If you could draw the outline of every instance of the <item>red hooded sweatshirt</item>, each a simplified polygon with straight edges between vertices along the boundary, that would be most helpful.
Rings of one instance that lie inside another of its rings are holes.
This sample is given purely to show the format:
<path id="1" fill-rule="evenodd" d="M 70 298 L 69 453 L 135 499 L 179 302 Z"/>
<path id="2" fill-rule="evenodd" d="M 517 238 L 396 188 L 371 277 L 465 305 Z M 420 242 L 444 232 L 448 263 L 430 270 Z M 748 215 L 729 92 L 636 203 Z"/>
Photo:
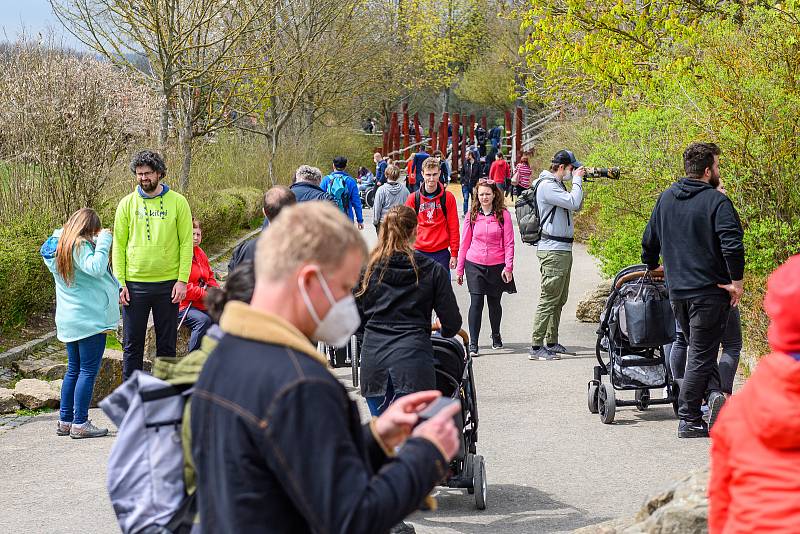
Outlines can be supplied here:
<path id="1" fill-rule="evenodd" d="M 430 195 L 426 192 L 424 184 L 420 187 L 420 205 L 418 215 L 417 237 L 415 247 L 419 251 L 428 253 L 440 251 L 449 248 L 451 257 L 457 259 L 460 244 L 458 210 L 454 195 L 438 185 L 436 192 Z M 416 193 L 412 193 L 407 198 L 406 205 L 414 209 Z M 442 210 L 441 200 L 443 194 L 447 213 L 446 218 Z"/>
<path id="2" fill-rule="evenodd" d="M 206 308 L 203 302 L 207 287 L 219 287 L 207 256 L 199 246 L 193 247 L 193 254 L 191 270 L 189 279 L 187 283 L 187 289 L 186 298 L 180 303 L 179 310 L 184 310 L 191 303 L 192 307 L 205 312 Z"/>
<path id="3" fill-rule="evenodd" d="M 727 401 L 711 433 L 711 475 L 709 485 L 709 530 L 711 534 L 758 533 L 800 533 L 800 305 L 800 256 L 795 256 L 773 273 L 769 280 L 764 306 L 771 320 L 768 337 L 773 353 L 761 360 L 752 376 L 740 391 Z"/>

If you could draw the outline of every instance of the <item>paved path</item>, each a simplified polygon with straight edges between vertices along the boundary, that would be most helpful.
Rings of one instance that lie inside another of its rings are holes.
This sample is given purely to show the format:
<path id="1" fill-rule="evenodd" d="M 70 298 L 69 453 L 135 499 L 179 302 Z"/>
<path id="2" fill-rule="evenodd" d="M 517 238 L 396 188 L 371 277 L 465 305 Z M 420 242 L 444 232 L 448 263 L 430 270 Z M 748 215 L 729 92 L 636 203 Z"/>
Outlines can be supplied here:
<path id="1" fill-rule="evenodd" d="M 517 533 L 564 532 L 637 510 L 647 494 L 706 462 L 708 440 L 678 440 L 671 407 L 655 407 L 640 413 L 631 408 L 619 408 L 615 425 L 604 425 L 586 408 L 586 382 L 591 376 L 594 361 L 595 325 L 577 323 L 573 315 L 578 298 L 600 280 L 595 264 L 583 247 L 576 247 L 570 299 L 563 314 L 561 342 L 579 353 L 556 362 L 527 361 L 530 329 L 538 291 L 538 264 L 533 247 L 518 245 L 515 273 L 519 294 L 504 297 L 503 335 L 506 349 L 495 351 L 487 348 L 488 330 L 481 336 L 481 356 L 474 363 L 480 406 L 481 422 L 478 452 L 486 457 L 489 491 L 487 511 L 476 511 L 473 497 L 459 490 L 441 491 L 438 512 L 418 513 L 411 518 L 419 533 Z M 78 441 L 54 436 L 55 414 L 47 414 L 0 436 L 0 533 L 114 533 L 116 522 L 104 489 L 105 463 L 113 438 Z M 466 321 L 468 298 L 465 288 L 454 286 Z M 97 409 L 90 415 L 102 426 L 108 422 Z M 335 371 L 349 385 L 349 369 Z M 368 240 L 374 241 L 372 225 L 367 223 Z"/>

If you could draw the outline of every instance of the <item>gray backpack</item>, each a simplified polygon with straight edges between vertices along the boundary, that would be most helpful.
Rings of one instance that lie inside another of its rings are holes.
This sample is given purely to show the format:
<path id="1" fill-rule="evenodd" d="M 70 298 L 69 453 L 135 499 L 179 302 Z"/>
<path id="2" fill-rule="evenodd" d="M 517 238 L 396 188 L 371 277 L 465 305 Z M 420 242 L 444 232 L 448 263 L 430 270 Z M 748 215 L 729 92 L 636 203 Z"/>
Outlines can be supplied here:
<path id="1" fill-rule="evenodd" d="M 107 489 L 119 524 L 124 534 L 183 534 L 191 531 L 196 508 L 194 494 L 187 495 L 184 480 L 184 457 L 182 448 L 181 429 L 184 405 L 192 390 L 187 387 L 178 387 L 140 371 L 135 371 L 131 377 L 100 403 L 100 407 L 118 428 L 117 438 L 111 450 L 108 466 Z"/>

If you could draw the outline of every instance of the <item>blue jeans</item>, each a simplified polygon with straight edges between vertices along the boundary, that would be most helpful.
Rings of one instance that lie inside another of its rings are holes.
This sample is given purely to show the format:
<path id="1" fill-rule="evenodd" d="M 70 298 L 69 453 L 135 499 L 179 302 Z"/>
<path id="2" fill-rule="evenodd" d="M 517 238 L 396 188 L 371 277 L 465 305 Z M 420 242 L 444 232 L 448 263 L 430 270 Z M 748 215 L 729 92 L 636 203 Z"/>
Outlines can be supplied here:
<path id="1" fill-rule="evenodd" d="M 471 191 L 468 189 L 462 187 L 463 203 L 463 212 L 465 215 L 468 213 L 469 207 L 469 203 L 471 196 Z"/>
<path id="2" fill-rule="evenodd" d="M 188 309 L 188 314 L 185 308 L 178 311 L 178 323 L 186 313 L 186 317 L 183 322 L 183 326 L 189 327 L 191 331 L 188 352 L 196 351 L 200 346 L 202 339 L 213 322 L 209 315 L 204 312 L 193 307 Z"/>
<path id="3" fill-rule="evenodd" d="M 439 251 L 433 252 L 428 252 L 418 251 L 423 255 L 433 260 L 443 266 L 448 273 L 450 268 L 449 265 L 450 259 L 451 257 L 449 249 L 444 249 Z"/>
<path id="4" fill-rule="evenodd" d="M 405 395 L 401 394 L 397 394 L 394 390 L 391 378 L 389 376 L 385 396 L 366 397 L 366 401 L 371 414 L 374 418 L 382 415 L 392 402 Z"/>
<path id="5" fill-rule="evenodd" d="M 64 377 L 61 391 L 60 412 L 60 420 L 78 425 L 85 423 L 88 417 L 88 410 L 92 397 L 95 381 L 105 349 L 106 333 L 100 333 L 77 341 L 65 343 L 68 356 L 67 370 Z"/>

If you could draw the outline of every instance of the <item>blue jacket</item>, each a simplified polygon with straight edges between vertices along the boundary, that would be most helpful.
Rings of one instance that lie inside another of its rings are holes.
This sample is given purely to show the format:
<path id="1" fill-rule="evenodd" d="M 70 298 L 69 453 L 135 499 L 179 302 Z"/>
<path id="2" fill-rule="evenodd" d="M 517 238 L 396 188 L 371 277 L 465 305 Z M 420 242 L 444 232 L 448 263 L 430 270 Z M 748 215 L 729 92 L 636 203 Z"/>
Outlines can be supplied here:
<path id="1" fill-rule="evenodd" d="M 296 182 L 289 187 L 295 194 L 297 202 L 318 201 L 324 201 L 335 202 L 333 198 L 321 188 L 313 184 L 306 182 Z"/>
<path id="2" fill-rule="evenodd" d="M 319 187 L 330 194 L 329 188 L 333 179 L 334 175 L 342 175 L 347 191 L 348 198 L 345 208 L 345 213 L 350 220 L 354 220 L 363 225 L 362 203 L 361 202 L 358 187 L 356 180 L 344 171 L 338 171 L 338 170 L 324 177 Z"/>
<path id="3" fill-rule="evenodd" d="M 388 162 L 381 160 L 376 167 L 376 177 L 377 181 L 382 183 L 384 181 L 384 177 L 385 171 L 388 166 Z"/>
<path id="4" fill-rule="evenodd" d="M 57 229 L 42 245 L 40 252 L 46 265 L 53 275 L 56 289 L 56 310 L 55 319 L 58 339 L 65 343 L 83 339 L 107 330 L 116 330 L 120 318 L 119 301 L 119 283 L 109 269 L 109 257 L 112 241 L 112 233 L 105 231 L 99 234 L 96 245 L 84 242 L 73 249 L 74 277 L 72 284 L 68 286 L 65 281 L 58 273 L 56 266 L 56 252 L 62 229 Z"/>

